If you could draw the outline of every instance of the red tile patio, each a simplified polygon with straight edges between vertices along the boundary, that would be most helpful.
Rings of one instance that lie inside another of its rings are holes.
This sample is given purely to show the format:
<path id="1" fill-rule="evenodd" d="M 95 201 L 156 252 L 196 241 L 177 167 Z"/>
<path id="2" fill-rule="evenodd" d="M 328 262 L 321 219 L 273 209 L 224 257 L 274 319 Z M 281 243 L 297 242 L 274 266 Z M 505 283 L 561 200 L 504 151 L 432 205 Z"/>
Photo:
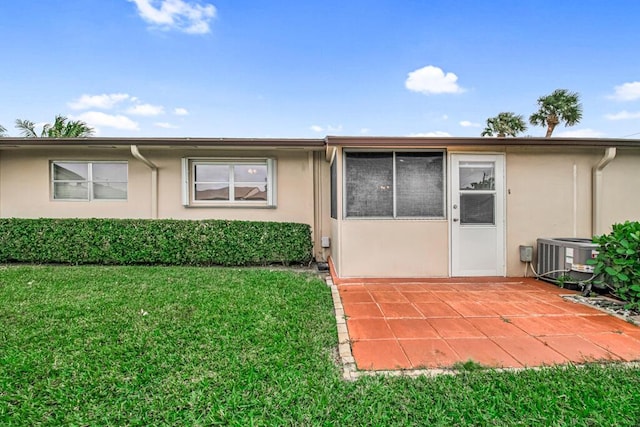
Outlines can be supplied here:
<path id="1" fill-rule="evenodd" d="M 640 361 L 640 328 L 596 309 L 563 299 L 560 295 L 573 293 L 542 281 L 526 278 L 489 278 L 453 279 L 397 280 L 350 279 L 342 281 L 335 280 L 344 309 L 351 348 L 358 370 L 381 370 L 447 368 L 457 363 L 471 360 L 489 367 L 525 367 L 598 361 Z"/>

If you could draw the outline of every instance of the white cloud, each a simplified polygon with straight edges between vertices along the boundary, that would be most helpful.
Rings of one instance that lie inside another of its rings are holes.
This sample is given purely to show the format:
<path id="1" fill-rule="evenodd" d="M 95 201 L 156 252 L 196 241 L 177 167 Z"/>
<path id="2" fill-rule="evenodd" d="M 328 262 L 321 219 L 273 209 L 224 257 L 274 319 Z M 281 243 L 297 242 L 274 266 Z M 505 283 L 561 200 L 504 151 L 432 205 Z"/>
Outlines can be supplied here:
<path id="1" fill-rule="evenodd" d="M 409 73 L 404 86 L 409 90 L 425 94 L 458 93 L 464 92 L 464 89 L 457 84 L 458 77 L 452 72 L 445 73 L 441 68 L 429 65 Z"/>
<path id="2" fill-rule="evenodd" d="M 470 121 L 465 120 L 459 122 L 459 125 L 463 127 L 481 127 L 481 124 L 472 122 Z"/>
<path id="3" fill-rule="evenodd" d="M 370 133 L 370 129 L 368 128 L 361 128 L 360 131 L 361 134 L 368 134 Z"/>
<path id="4" fill-rule="evenodd" d="M 631 101 L 640 99 L 640 81 L 634 82 L 626 83 L 614 87 L 614 94 L 608 97 L 612 99 L 619 101 Z"/>
<path id="5" fill-rule="evenodd" d="M 116 93 L 112 94 L 91 95 L 84 94 L 74 101 L 68 103 L 68 106 L 73 109 L 78 110 L 95 108 L 104 109 L 111 109 L 117 104 L 123 101 L 131 98 L 130 95 L 123 93 Z"/>
<path id="6" fill-rule="evenodd" d="M 569 138 L 600 138 L 606 135 L 602 132 L 598 131 L 588 128 L 583 129 L 572 130 L 560 132 L 556 135 L 553 136 Z"/>
<path id="7" fill-rule="evenodd" d="M 188 110 L 184 108 L 175 108 L 173 111 L 174 114 L 180 116 L 185 116 L 189 114 Z"/>
<path id="8" fill-rule="evenodd" d="M 150 104 L 137 104 L 127 109 L 127 113 L 130 114 L 144 116 L 155 116 L 159 115 L 164 114 L 164 109 L 162 106 L 158 106 Z"/>
<path id="9" fill-rule="evenodd" d="M 196 1 L 174 0 L 127 0 L 136 4 L 140 17 L 154 27 L 164 30 L 176 30 L 192 34 L 204 34 L 210 32 L 209 22 L 216 16 L 216 8 L 211 4 L 201 4 Z"/>
<path id="10" fill-rule="evenodd" d="M 73 119 L 81 120 L 93 127 L 108 127 L 125 130 L 139 130 L 139 124 L 123 115 L 112 115 L 96 111 L 90 111 L 83 113 Z"/>
<path id="11" fill-rule="evenodd" d="M 329 125 L 325 127 L 318 125 L 312 125 L 309 129 L 315 132 L 329 132 L 327 133 L 335 132 L 339 133 L 343 130 L 343 126 L 341 125 L 335 126 Z"/>
<path id="12" fill-rule="evenodd" d="M 170 123 L 166 122 L 158 122 L 154 123 L 154 126 L 166 129 L 178 129 L 179 127 Z"/>
<path id="13" fill-rule="evenodd" d="M 614 114 L 607 114 L 606 113 L 605 118 L 609 120 L 620 120 L 635 119 L 639 119 L 640 117 L 640 111 L 636 112 L 629 112 L 625 110 L 622 111 Z"/>
<path id="14" fill-rule="evenodd" d="M 447 132 L 441 131 L 433 131 L 435 132 L 417 133 L 416 133 L 408 135 L 410 137 L 449 137 L 452 135 Z"/>

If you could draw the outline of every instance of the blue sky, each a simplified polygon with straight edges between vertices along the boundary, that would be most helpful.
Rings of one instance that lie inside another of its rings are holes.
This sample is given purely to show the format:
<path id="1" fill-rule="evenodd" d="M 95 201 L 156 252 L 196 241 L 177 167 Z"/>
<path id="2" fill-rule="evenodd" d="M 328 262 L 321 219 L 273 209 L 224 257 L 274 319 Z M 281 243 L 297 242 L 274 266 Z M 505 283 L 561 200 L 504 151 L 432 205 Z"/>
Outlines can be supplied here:
<path id="1" fill-rule="evenodd" d="M 553 136 L 620 137 L 640 138 L 640 2 L 628 0 L 593 1 L 533 0 L 526 1 L 382 0 L 269 1 L 265 0 L 5 0 L 0 3 L 0 51 L 2 55 L 0 121 L 12 137 L 20 134 L 13 126 L 16 118 L 42 123 L 52 121 L 56 113 L 85 121 L 96 129 L 98 136 L 137 137 L 323 137 L 327 135 L 407 136 L 412 135 L 479 136 L 487 118 L 505 110 L 528 116 L 536 110 L 536 99 L 562 87 L 580 93 L 584 111 L 583 122 L 571 128 L 559 127 Z M 542 127 L 529 127 L 526 135 L 545 136 Z"/>

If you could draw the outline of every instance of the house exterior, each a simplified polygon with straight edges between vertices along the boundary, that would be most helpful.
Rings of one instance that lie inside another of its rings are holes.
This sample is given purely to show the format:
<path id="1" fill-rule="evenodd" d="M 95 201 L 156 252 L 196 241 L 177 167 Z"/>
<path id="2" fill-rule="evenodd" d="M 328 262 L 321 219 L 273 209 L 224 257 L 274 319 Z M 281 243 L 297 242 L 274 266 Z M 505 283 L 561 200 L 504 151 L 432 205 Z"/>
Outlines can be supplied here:
<path id="1" fill-rule="evenodd" d="M 612 223 L 640 219 L 640 198 L 633 196 L 640 185 L 640 140 L 606 139 L 349 137 L 330 136 L 323 139 L 138 138 L 42 139 L 0 138 L 0 218 L 80 217 L 265 220 L 307 223 L 311 226 L 316 260 L 330 260 L 339 277 L 523 276 L 525 264 L 520 261 L 519 245 L 535 246 L 537 237 L 587 237 L 608 232 Z"/>

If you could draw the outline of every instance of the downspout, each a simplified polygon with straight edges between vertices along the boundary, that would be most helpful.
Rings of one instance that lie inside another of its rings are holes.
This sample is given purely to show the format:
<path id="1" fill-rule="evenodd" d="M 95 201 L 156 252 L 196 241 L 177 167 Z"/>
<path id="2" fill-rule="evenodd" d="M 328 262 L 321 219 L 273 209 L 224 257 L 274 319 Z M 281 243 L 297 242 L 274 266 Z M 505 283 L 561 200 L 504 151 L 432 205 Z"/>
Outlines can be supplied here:
<path id="1" fill-rule="evenodd" d="M 592 235 L 599 235 L 603 233 L 600 224 L 601 220 L 602 200 L 602 185 L 603 169 L 616 157 L 616 147 L 607 147 L 604 156 L 592 170 Z"/>
<path id="2" fill-rule="evenodd" d="M 136 145 L 131 145 L 131 153 L 133 157 L 139 160 L 151 169 L 151 218 L 156 219 L 158 218 L 158 169 L 156 165 L 142 155 Z"/>

